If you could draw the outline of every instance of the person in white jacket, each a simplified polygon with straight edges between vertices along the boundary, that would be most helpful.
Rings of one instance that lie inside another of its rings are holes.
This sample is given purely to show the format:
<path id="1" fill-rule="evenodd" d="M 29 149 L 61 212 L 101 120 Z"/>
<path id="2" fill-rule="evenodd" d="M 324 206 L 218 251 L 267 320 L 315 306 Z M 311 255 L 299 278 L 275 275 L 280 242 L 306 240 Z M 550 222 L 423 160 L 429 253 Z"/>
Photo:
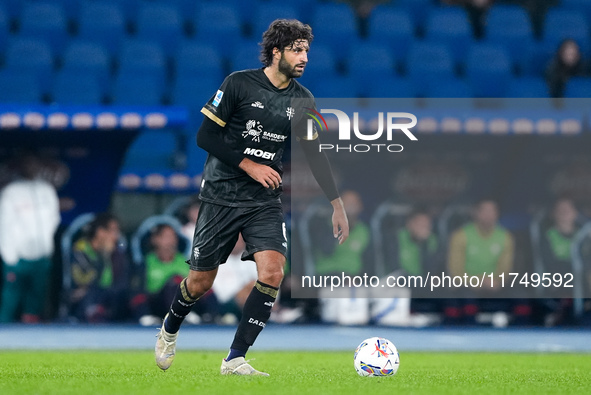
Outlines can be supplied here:
<path id="1" fill-rule="evenodd" d="M 30 323 L 39 322 L 44 308 L 54 246 L 53 236 L 60 222 L 59 202 L 55 188 L 48 182 L 37 177 L 41 168 L 40 159 L 28 153 L 20 159 L 19 168 L 21 178 L 9 183 L 0 193 L 0 255 L 4 263 L 3 274 L 2 296 L 0 302 L 0 322 L 13 322 L 19 320 Z"/>

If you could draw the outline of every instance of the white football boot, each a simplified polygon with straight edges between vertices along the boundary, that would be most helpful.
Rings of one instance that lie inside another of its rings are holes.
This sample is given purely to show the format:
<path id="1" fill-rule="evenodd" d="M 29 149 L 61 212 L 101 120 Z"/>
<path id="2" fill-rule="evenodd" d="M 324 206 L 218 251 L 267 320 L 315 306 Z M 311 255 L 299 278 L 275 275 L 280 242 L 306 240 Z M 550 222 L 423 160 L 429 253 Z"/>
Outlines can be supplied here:
<path id="1" fill-rule="evenodd" d="M 174 334 L 167 333 L 164 328 L 164 323 L 163 323 L 159 333 L 158 332 L 155 348 L 155 358 L 157 366 L 161 369 L 164 370 L 168 369 L 171 365 L 174 359 L 175 355 L 176 341 L 178 336 L 178 332 Z M 166 320 L 166 316 L 164 320 Z"/>
<path id="2" fill-rule="evenodd" d="M 268 373 L 258 371 L 252 367 L 244 357 L 238 357 L 228 361 L 223 359 L 221 367 L 221 375 L 240 375 L 263 376 L 269 376 Z"/>

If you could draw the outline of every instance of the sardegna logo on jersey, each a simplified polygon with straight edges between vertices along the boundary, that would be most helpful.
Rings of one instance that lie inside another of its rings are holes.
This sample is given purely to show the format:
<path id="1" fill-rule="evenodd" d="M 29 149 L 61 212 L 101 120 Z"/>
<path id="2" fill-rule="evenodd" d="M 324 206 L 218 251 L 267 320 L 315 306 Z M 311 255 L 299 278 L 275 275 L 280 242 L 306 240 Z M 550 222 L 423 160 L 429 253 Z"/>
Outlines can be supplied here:
<path id="1" fill-rule="evenodd" d="M 335 109 L 321 109 L 319 112 L 312 108 L 305 107 L 306 113 L 310 118 L 307 119 L 306 138 L 310 140 L 315 139 L 315 124 L 319 127 L 322 132 L 329 129 L 326 121 L 322 114 L 330 114 L 335 115 L 338 123 L 338 136 L 339 144 L 332 144 L 322 143 L 318 146 L 320 151 L 325 151 L 332 150 L 336 152 L 390 152 L 394 153 L 403 151 L 403 147 L 401 144 L 391 143 L 395 132 L 400 130 L 410 141 L 416 141 L 418 140 L 411 130 L 417 123 L 417 119 L 415 115 L 407 112 L 378 112 L 377 117 L 377 131 L 370 131 L 366 128 L 362 130 L 360 126 L 360 117 L 358 112 L 353 112 L 353 120 L 352 124 L 348 115 L 343 111 Z M 387 143 L 380 143 L 383 139 L 384 131 Z M 362 143 L 354 143 L 356 139 L 364 142 Z M 403 122 L 406 120 L 410 122 Z"/>

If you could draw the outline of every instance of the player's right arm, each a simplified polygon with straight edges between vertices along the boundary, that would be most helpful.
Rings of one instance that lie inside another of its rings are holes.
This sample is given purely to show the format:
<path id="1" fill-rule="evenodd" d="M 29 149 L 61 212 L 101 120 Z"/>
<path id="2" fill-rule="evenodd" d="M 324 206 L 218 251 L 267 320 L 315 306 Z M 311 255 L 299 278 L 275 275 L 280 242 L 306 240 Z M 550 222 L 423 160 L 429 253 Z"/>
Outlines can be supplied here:
<path id="1" fill-rule="evenodd" d="M 226 164 L 242 170 L 266 188 L 278 188 L 281 182 L 281 177 L 276 171 L 269 166 L 257 163 L 228 148 L 223 138 L 224 127 L 222 127 L 217 123 L 206 117 L 203 122 L 197 134 L 197 145 Z"/>

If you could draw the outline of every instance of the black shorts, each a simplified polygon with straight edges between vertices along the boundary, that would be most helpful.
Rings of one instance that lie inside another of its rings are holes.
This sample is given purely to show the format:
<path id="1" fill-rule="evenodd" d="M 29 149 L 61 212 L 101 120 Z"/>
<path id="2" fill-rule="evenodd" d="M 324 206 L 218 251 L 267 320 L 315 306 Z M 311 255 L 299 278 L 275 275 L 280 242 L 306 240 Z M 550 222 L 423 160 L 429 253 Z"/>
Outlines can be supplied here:
<path id="1" fill-rule="evenodd" d="M 287 257 L 287 242 L 285 225 L 281 205 L 276 204 L 254 207 L 231 207 L 203 202 L 200 209 L 195 231 L 189 263 L 192 270 L 201 271 L 209 271 L 214 269 L 225 262 L 233 249 L 241 232 L 246 244 L 246 249 L 242 256 L 241 260 L 254 260 L 254 252 L 270 250 L 278 251 Z"/>

